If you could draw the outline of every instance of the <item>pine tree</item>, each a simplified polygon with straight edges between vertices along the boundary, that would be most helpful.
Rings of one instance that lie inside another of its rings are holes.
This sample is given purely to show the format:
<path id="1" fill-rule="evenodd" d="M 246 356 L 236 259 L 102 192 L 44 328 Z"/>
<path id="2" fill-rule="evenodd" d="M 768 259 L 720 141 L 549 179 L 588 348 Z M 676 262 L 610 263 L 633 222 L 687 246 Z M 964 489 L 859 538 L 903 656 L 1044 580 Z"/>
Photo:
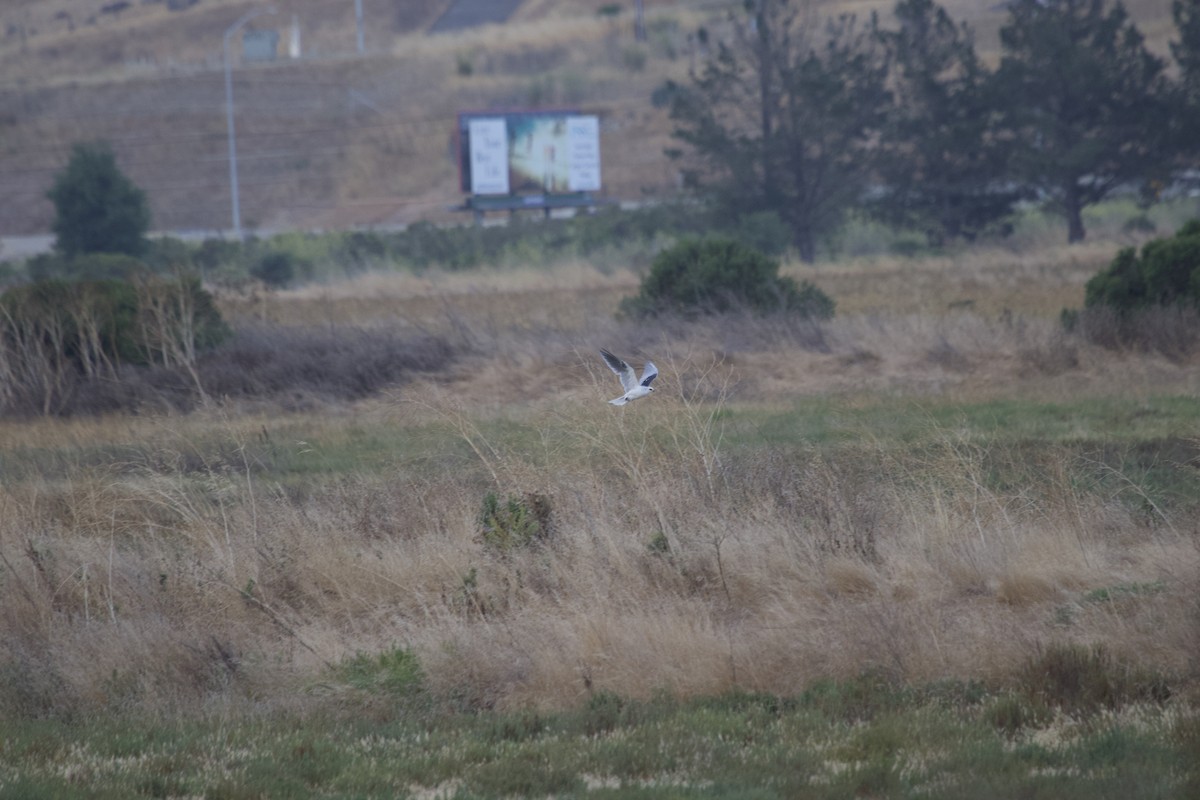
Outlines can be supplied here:
<path id="1" fill-rule="evenodd" d="M 985 227 L 1008 215 L 1021 194 L 1006 177 L 1011 146 L 998 134 L 998 104 L 992 88 L 992 75 L 977 57 L 972 31 L 964 24 L 956 24 L 942 7 L 932 0 L 902 0 L 894 7 L 899 29 L 879 33 L 892 55 L 896 101 L 890 123 L 881 145 L 880 172 L 886 187 L 883 195 L 872 207 L 877 215 L 890 222 L 923 229 L 934 245 L 950 238 L 973 239 Z"/>
<path id="2" fill-rule="evenodd" d="M 688 145 L 694 160 L 686 174 L 691 185 L 708 192 L 733 217 L 764 211 L 775 211 L 792 232 L 793 243 L 802 259 L 813 261 L 819 237 L 837 227 L 847 208 L 860 200 L 871 172 L 875 140 L 884 124 L 890 96 L 886 88 L 886 55 L 876 38 L 850 15 L 822 21 L 789 8 L 786 0 L 748 0 L 748 15 L 733 19 L 735 34 L 731 41 L 719 43 L 717 52 L 687 87 L 669 85 L 676 138 Z"/>
<path id="3" fill-rule="evenodd" d="M 1148 52 L 1141 34 L 1119 1 L 1107 7 L 1106 0 L 1013 0 L 1007 24 L 1001 29 L 1002 59 L 997 76 L 998 87 L 1008 99 L 1006 118 L 1016 138 L 1015 169 L 1022 180 L 1052 201 L 1068 222 L 1068 242 L 1078 242 L 1085 237 L 1081 210 L 1106 198 L 1119 186 L 1160 177 L 1172 160 L 1170 84 L 1165 76 L 1163 60 Z"/>
<path id="4" fill-rule="evenodd" d="M 56 248 L 61 254 L 68 257 L 90 253 L 116 253 L 136 256 L 143 252 L 151 214 L 144 192 L 120 171 L 110 148 L 103 143 L 75 144 L 66 169 L 57 175 L 53 187 L 47 195 L 54 204 L 57 213 L 52 227 L 57 237 Z"/>

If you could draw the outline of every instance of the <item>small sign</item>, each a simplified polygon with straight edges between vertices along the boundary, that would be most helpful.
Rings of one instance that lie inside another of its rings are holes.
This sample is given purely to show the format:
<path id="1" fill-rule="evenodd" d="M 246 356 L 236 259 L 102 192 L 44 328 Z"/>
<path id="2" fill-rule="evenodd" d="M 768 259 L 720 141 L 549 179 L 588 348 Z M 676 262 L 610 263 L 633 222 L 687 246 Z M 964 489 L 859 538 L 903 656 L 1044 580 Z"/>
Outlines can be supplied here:
<path id="1" fill-rule="evenodd" d="M 509 193 L 508 145 L 507 125 L 504 117 L 495 118 L 474 118 L 469 121 L 470 160 L 471 193 L 484 195 Z"/>
<path id="2" fill-rule="evenodd" d="M 247 30 L 243 35 L 243 59 L 250 62 L 269 62 L 275 60 L 280 36 L 277 30 L 263 29 L 261 30 Z"/>
<path id="3" fill-rule="evenodd" d="M 573 116 L 567 118 L 567 144 L 569 155 L 569 169 L 568 186 L 570 191 L 598 191 L 600 187 L 600 161 L 598 116 Z"/>

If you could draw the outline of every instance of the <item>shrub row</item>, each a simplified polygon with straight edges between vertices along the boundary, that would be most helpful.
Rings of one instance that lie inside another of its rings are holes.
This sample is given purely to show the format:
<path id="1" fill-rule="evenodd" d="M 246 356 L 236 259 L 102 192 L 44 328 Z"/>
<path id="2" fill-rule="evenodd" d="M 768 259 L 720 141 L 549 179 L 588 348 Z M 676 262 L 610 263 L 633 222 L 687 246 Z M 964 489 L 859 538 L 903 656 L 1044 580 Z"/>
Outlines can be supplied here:
<path id="1" fill-rule="evenodd" d="M 717 217 L 710 208 L 697 204 L 662 204 L 629 211 L 612 206 L 568 219 L 537 220 L 515 215 L 503 226 L 440 226 L 420 221 L 401 231 L 359 231 L 324 233 L 287 233 L 263 239 L 252 237 L 243 243 L 216 238 L 193 244 L 173 237 L 150 238 L 140 256 L 96 254 L 68 257 L 53 252 L 29 259 L 25 270 L 31 279 L 117 279 L 135 272 L 194 271 L 213 281 L 233 284 L 251 277 L 280 288 L 316 279 L 338 278 L 376 268 L 442 268 L 458 270 L 498 264 L 542 265 L 575 257 L 601 259 L 616 253 L 623 263 L 647 264 L 658 251 L 675 239 L 715 232 L 775 256 L 789 246 L 789 232 L 774 213 L 753 214 L 736 221 Z"/>

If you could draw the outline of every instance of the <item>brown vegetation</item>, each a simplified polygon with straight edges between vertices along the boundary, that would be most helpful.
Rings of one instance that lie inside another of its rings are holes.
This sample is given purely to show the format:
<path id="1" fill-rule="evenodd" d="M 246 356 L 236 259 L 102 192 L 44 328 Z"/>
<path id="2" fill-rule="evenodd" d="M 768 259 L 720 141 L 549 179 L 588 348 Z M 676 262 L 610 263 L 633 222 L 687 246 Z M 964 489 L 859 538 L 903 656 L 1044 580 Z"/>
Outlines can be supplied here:
<path id="1" fill-rule="evenodd" d="M 339 702 L 326 668 L 356 654 L 403 646 L 417 655 L 431 690 L 469 708 L 566 707 L 599 690 L 640 698 L 660 689 L 686 697 L 735 688 L 793 694 L 817 679 L 873 673 L 904 683 L 956 678 L 1047 684 L 1095 657 L 1170 676 L 1172 692 L 1193 686 L 1200 635 L 1200 552 L 1187 507 L 1164 507 L 1121 467 L 1122 440 L 977 435 L 936 419 L 948 403 L 1020 398 L 1059 403 L 1069 416 L 1081 398 L 1148 398 L 1194 393 L 1200 369 L 1195 354 L 1169 360 L 1148 352 L 1104 349 L 1036 314 L 985 310 L 1009 290 L 981 262 L 973 269 L 938 262 L 849 266 L 834 295 L 850 312 L 818 326 L 768 318 L 618 324 L 610 316 L 629 276 L 568 267 L 543 290 L 517 272 L 363 278 L 356 284 L 280 293 L 258 308 L 227 299 L 225 312 L 237 328 L 250 318 L 307 318 L 310 328 L 287 339 L 291 362 L 223 364 L 227 380 L 265 381 L 307 362 L 340 378 L 388 338 L 315 350 L 331 324 L 391 320 L 398 337 L 419 330 L 463 349 L 454 363 L 435 347 L 412 366 L 432 371 L 386 395 L 325 394 L 319 404 L 230 400 L 194 413 L 0 424 L 0 674 L 0 713 L 55 715 L 101 710 L 303 707 Z M 594 352 L 599 345 L 655 359 L 663 373 L 656 396 L 627 410 L 607 407 L 613 378 Z M 925 271 L 938 272 L 947 296 L 972 296 L 975 308 L 884 312 L 868 301 L 876 277 L 901 285 Z M 499 548 L 480 519 L 487 493 L 532 504 L 540 533 Z M 1149 434 L 1145 444 L 1184 475 L 1198 463 L 1194 430 Z M 886 427 L 926 414 L 913 441 Z M 263 327 L 238 346 L 253 349 L 277 334 Z M 826 439 L 816 429 L 837 425 L 845 437 Z M 870 413 L 881 429 L 846 421 Z M 824 403 L 812 411 L 796 410 L 805 397 Z"/>

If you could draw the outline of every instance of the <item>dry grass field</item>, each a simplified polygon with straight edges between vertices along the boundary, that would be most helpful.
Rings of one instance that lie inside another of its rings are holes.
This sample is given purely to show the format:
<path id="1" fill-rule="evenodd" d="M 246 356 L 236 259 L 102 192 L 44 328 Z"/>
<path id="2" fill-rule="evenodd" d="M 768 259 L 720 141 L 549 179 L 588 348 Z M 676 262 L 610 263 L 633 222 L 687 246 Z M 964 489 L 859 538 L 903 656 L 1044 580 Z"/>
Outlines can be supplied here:
<path id="1" fill-rule="evenodd" d="M 580 263 L 444 273 L 371 273 L 347 282 L 220 299 L 230 324 L 319 334 L 380 330 L 444 341 L 454 357 L 360 401 L 316 396 L 216 399 L 193 412 L 2 421 L 0 426 L 0 754 L 0 791 L 12 796 L 491 796 L 617 793 L 611 796 L 730 796 L 771 784 L 770 796 L 978 796 L 989 787 L 1060 797 L 1184 797 L 1199 778 L 1186 765 L 1198 745 L 1200 418 L 1198 356 L 1102 348 L 1060 326 L 1057 310 L 1080 304 L 1083 283 L 1116 252 L 1113 242 L 1024 253 L 986 249 L 935 259 L 870 258 L 785 268 L 824 287 L 840 304 L 837 317 L 820 325 L 764 316 L 630 322 L 613 318 L 619 299 L 637 288 L 635 271 Z M 624 408 L 607 405 L 618 384 L 597 356 L 598 347 L 659 364 L 658 392 Z"/>
<path id="2" fill-rule="evenodd" d="M 449 366 L 362 402 L 309 404 L 290 414 L 262 404 L 218 404 L 186 416 L 132 416 L 2 423 L 0 634 L 7 646 L 0 705 L 15 713 L 201 709 L 214 703 L 304 706 L 328 669 L 355 654 L 402 646 L 415 653 L 435 691 L 483 708 L 567 708 L 600 689 L 639 698 L 661 690 L 684 697 L 744 689 L 790 695 L 819 679 L 880 670 L 900 683 L 971 677 L 1002 684 L 1038 649 L 1061 641 L 1103 645 L 1130 665 L 1169 672 L 1192 686 L 1200 633 L 1196 527 L 1200 362 L 1101 349 L 1062 331 L 1052 310 L 1079 302 L 1081 284 L 1106 253 L 1097 245 L 1029 260 L 982 252 L 957 259 L 855 262 L 791 270 L 824 286 L 840 303 L 839 317 L 820 325 L 754 318 L 648 323 L 615 322 L 616 301 L 636 286 L 633 274 L 572 264 L 548 271 L 366 276 L 352 282 L 224 302 L 230 321 L 314 326 L 391 325 L 447 337 L 464 353 Z M 546 497 L 545 537 L 526 547 L 496 548 L 481 534 L 480 509 L 488 491 L 504 498 Z M 595 353 L 600 346 L 657 362 L 663 374 L 656 395 L 622 410 L 604 404 L 617 385 Z"/>
<path id="3" fill-rule="evenodd" d="M 375 272 L 284 290 L 215 288 L 221 312 L 237 334 L 269 345 L 225 349 L 201 366 L 229 387 L 284 386 L 262 393 L 213 390 L 195 410 L 147 401 L 128 413 L 0 420 L 0 797 L 922 797 L 1189 798 L 1200 788 L 1200 354 L 1186 320 L 1164 315 L 1141 346 L 1102 347 L 1094 331 L 1064 327 L 1059 312 L 1082 305 L 1084 283 L 1135 238 L 1117 204 L 1094 210 L 1087 244 L 1061 247 L 1062 231 L 1022 228 L 1007 242 L 919 258 L 857 255 L 855 241 L 815 265 L 785 263 L 783 273 L 815 284 L 838 302 L 835 318 L 817 323 L 770 315 L 624 320 L 615 314 L 644 272 L 619 254 L 542 266 Z M 646 4 L 664 24 L 642 70 L 595 12 L 604 3 L 528 0 L 511 27 L 433 40 L 402 38 L 369 57 L 257 70 L 238 87 L 249 98 L 288 99 L 245 126 L 249 207 L 289 221 L 288 201 L 307 207 L 305 221 L 400 221 L 455 194 L 443 122 L 458 106 L 545 91 L 534 73 L 554 72 L 551 100 L 606 108 L 605 175 L 636 194 L 671 186 L 663 115 L 644 102 L 652 85 L 687 62 L 670 37 L 718 12 L 720 3 Z M 72 89 L 70 70 L 9 94 L 39 113 L 0 113 L 0 172 L 22 160 L 30 172 L 0 206 L 25 207 L 75 126 L 131 137 L 122 112 L 164 103 L 145 121 L 220 102 L 217 72 L 172 82 L 104 75 Z M 212 190 L 153 133 L 129 171 L 186 199 Z M 616 408 L 617 381 L 598 356 L 600 347 L 661 369 L 654 396 Z M 197 112 L 188 150 L 205 176 L 220 173 L 221 117 Z M 6 86 L 30 80 L 24 56 L 54 60 L 31 41 L 0 44 Z M 112 25 L 147 25 L 166 11 L 145 3 Z M 0 14 L 42 18 L 62 4 L 15 3 Z M 1154 217 L 1161 231 L 1194 212 L 1184 201 Z M 288 124 L 322 135 L 299 146 L 279 141 Z M 1133 12 L 1161 22 L 1170 3 L 1145 0 Z M 365 92 L 380 112 L 346 102 L 348 88 Z M 654 144 L 644 156 L 628 155 L 625 136 Z M 271 153 L 283 151 L 295 170 L 274 171 Z M 379 392 L 381 363 L 398 376 Z M 864 13 L 884 3 L 839 3 Z M 947 3 L 982 16 L 980 3 Z"/>

